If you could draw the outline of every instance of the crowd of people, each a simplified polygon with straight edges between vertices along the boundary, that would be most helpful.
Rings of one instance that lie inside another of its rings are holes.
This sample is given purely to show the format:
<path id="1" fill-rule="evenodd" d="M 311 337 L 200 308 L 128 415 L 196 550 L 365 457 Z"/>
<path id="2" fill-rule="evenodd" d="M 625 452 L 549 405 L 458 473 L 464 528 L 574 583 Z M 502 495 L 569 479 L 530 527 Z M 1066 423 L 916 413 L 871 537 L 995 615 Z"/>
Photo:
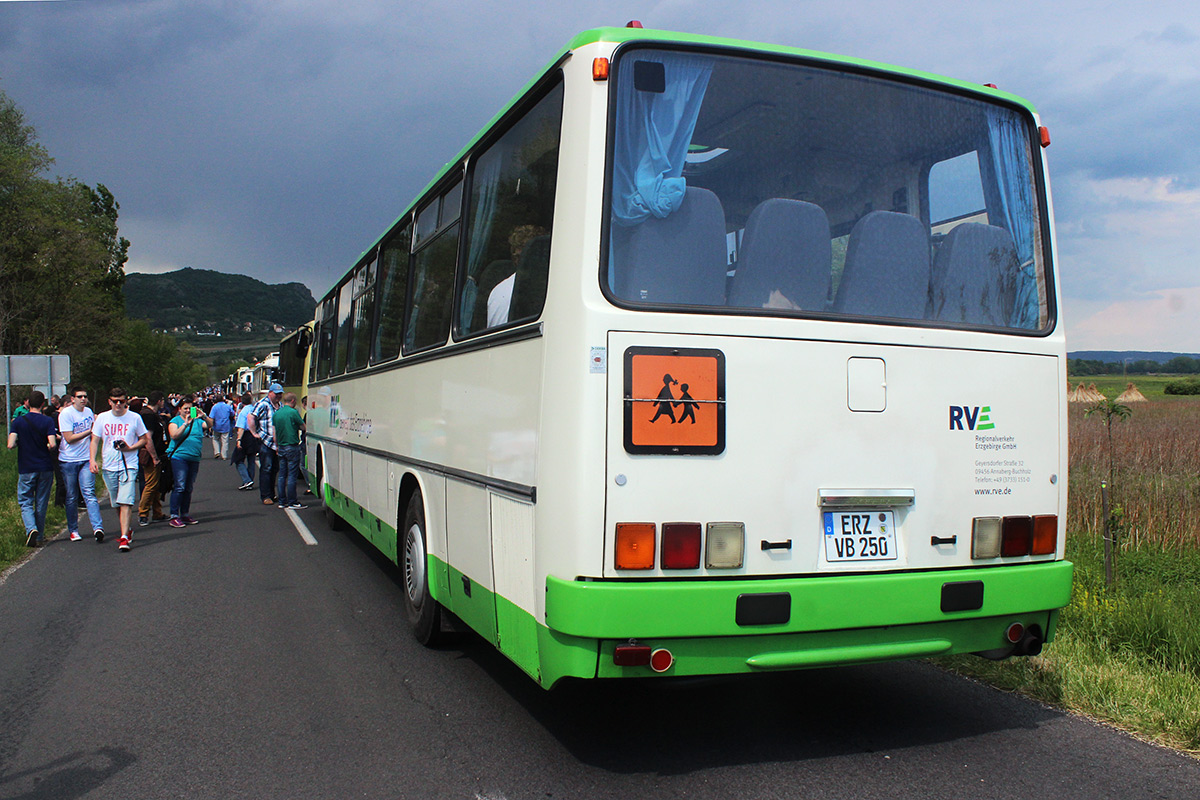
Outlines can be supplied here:
<path id="1" fill-rule="evenodd" d="M 79 510 L 84 508 L 96 542 L 103 542 L 106 536 L 96 492 L 96 479 L 99 475 L 119 516 L 118 551 L 129 551 L 134 537 L 134 517 L 139 528 L 161 521 L 176 529 L 200 523 L 190 513 L 193 490 L 208 439 L 213 459 L 229 461 L 236 469 L 241 491 L 254 489 L 256 466 L 261 503 L 289 509 L 304 509 L 296 496 L 303 462 L 305 425 L 295 395 L 274 382 L 260 399 L 210 390 L 194 395 L 169 394 L 156 390 L 143 397 L 129 396 L 124 388 L 114 386 L 108 393 L 108 410 L 95 414 L 86 389 L 77 386 L 61 398 L 33 391 L 15 411 L 9 426 L 8 447 L 18 451 L 18 501 L 29 547 L 44 544 L 48 502 L 57 482 L 57 503 L 65 507 L 69 541 L 81 541 Z"/>

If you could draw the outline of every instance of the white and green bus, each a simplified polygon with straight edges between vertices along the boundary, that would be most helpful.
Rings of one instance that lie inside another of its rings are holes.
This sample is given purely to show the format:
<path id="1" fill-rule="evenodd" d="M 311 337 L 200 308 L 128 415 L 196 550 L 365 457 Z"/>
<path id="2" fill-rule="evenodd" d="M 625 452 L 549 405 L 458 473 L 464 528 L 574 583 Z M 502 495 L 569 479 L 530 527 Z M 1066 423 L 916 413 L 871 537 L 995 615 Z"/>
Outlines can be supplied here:
<path id="1" fill-rule="evenodd" d="M 677 676 L 741 673 L 966 653 L 996 658 L 1037 653 L 1054 634 L 1058 610 L 1069 602 L 1073 566 L 1064 559 L 1066 499 L 1066 358 L 1044 149 L 1050 139 L 1028 102 L 992 87 L 792 48 L 631 27 L 582 32 L 458 153 L 317 305 L 309 379 L 307 463 L 330 515 L 351 525 L 402 568 L 411 625 L 423 643 L 438 638 L 447 611 L 476 631 L 546 688 L 565 678 Z"/>

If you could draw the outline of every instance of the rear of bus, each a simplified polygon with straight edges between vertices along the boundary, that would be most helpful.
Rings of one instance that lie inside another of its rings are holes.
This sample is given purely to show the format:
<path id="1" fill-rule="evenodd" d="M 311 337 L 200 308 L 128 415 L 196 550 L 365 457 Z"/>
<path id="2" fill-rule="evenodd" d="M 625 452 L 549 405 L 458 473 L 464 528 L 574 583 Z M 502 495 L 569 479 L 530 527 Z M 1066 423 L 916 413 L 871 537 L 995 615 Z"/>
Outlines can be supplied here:
<path id="1" fill-rule="evenodd" d="M 607 306 L 588 317 L 606 364 L 603 561 L 581 575 L 547 577 L 544 619 L 553 639 L 573 645 L 594 640 L 600 677 L 737 673 L 974 652 L 994 658 L 1034 654 L 1052 638 L 1058 609 L 1069 601 L 1072 565 L 1063 560 L 1066 504 L 1065 342 L 1056 299 L 1049 193 L 1042 151 L 1049 138 L 1026 102 L 994 89 L 824 56 L 711 40 L 686 44 L 648 33 L 608 31 L 573 55 L 607 59 L 608 126 L 605 207 L 599 281 Z M 543 683 L 556 675 L 543 646 Z"/>

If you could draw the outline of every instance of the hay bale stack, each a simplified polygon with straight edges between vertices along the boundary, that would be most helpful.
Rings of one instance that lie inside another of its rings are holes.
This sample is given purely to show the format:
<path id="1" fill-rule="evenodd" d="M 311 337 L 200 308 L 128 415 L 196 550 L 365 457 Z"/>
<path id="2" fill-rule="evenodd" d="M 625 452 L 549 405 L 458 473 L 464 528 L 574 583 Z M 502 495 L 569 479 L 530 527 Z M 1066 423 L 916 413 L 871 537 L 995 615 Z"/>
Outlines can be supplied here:
<path id="1" fill-rule="evenodd" d="M 1125 403 L 1142 402 L 1146 402 L 1147 398 L 1140 392 L 1132 382 L 1130 382 L 1123 393 L 1117 398 L 1118 402 Z"/>
<path id="2" fill-rule="evenodd" d="M 1083 402 L 1086 390 L 1083 383 L 1079 383 L 1075 389 L 1069 389 L 1067 397 L 1069 403 L 1079 402 Z"/>
<path id="3" fill-rule="evenodd" d="M 1107 398 L 1099 391 L 1094 383 L 1091 383 L 1086 390 L 1087 394 L 1086 401 L 1092 403 L 1103 401 Z"/>

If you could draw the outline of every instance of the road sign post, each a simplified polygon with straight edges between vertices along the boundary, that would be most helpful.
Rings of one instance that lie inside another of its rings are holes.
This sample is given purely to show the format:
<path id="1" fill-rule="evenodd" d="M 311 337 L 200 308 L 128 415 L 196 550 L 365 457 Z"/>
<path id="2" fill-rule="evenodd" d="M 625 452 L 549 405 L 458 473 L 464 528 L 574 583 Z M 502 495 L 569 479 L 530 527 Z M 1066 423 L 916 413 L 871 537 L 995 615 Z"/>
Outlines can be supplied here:
<path id="1" fill-rule="evenodd" d="M 49 355 L 0 355 L 0 368 L 3 372 L 5 388 L 5 421 L 11 419 L 12 408 L 11 395 L 12 386 L 30 385 L 40 389 L 44 383 L 47 395 L 53 394 L 56 387 L 62 386 L 64 394 L 71 379 L 70 372 L 70 359 L 68 355 L 53 354 Z"/>

